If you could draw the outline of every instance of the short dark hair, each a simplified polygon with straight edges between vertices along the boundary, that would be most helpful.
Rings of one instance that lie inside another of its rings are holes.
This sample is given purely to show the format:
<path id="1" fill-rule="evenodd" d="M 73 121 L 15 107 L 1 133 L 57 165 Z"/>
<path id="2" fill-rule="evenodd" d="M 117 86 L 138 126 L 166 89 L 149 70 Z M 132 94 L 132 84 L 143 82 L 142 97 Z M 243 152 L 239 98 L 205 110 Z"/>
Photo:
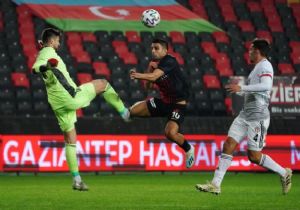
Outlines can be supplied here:
<path id="1" fill-rule="evenodd" d="M 158 38 L 154 38 L 152 41 L 152 43 L 158 43 L 162 45 L 162 46 L 168 50 L 168 42 L 166 40 Z"/>
<path id="2" fill-rule="evenodd" d="M 42 31 L 41 39 L 44 44 L 48 42 L 50 38 L 59 36 L 60 38 L 61 36 L 61 32 L 59 30 L 52 28 L 47 28 Z"/>
<path id="3" fill-rule="evenodd" d="M 267 57 L 270 50 L 270 46 L 269 42 L 265 39 L 261 39 L 257 38 L 253 40 L 252 43 L 254 48 L 259 50 L 261 55 L 265 57 Z"/>

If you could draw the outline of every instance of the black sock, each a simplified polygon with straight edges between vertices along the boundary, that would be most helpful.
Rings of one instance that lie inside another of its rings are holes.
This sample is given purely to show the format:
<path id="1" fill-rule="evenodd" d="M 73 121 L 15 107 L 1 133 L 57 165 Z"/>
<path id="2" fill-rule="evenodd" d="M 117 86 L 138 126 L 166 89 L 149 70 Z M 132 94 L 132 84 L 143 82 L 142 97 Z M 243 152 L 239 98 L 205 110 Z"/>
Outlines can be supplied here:
<path id="1" fill-rule="evenodd" d="M 191 146 L 185 139 L 182 145 L 177 144 L 186 152 L 188 152 L 190 150 Z"/>

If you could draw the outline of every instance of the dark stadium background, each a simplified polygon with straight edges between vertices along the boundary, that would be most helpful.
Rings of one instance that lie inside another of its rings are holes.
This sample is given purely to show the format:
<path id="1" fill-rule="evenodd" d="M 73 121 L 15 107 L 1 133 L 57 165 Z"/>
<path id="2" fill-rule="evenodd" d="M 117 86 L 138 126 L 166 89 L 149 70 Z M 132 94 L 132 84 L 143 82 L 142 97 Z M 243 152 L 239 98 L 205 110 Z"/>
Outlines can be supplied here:
<path id="1" fill-rule="evenodd" d="M 169 34 L 165 32 L 128 32 L 114 31 L 110 32 L 103 30 L 92 33 L 65 33 L 64 39 L 60 54 L 67 65 L 73 79 L 78 84 L 88 81 L 94 78 L 106 78 L 111 82 L 127 105 L 131 105 L 136 101 L 158 94 L 157 90 L 146 92 L 141 83 L 130 81 L 127 70 L 136 65 L 139 70 L 144 70 L 150 57 L 148 46 L 154 36 L 164 38 L 169 40 L 183 70 L 190 81 L 191 91 L 190 103 L 187 110 L 186 119 L 182 129 L 185 133 L 196 134 L 226 134 L 232 120 L 231 107 L 232 101 L 230 95 L 225 92 L 224 86 L 228 81 L 230 76 L 247 76 L 251 68 L 247 63 L 247 49 L 251 40 L 256 37 L 268 38 L 272 43 L 271 59 L 276 76 L 299 76 L 300 68 L 300 28 L 299 3 L 293 3 L 290 7 L 287 0 L 265 1 L 231 1 L 215 1 L 180 0 L 178 2 L 224 30 L 227 33 L 205 33 L 185 32 L 184 34 L 173 32 Z M 35 16 L 25 6 L 17 6 L 9 0 L 1 0 L 0 14 L 0 134 L 60 134 L 59 128 L 47 102 L 45 88 L 41 78 L 30 73 L 30 68 L 37 52 L 37 41 L 42 30 L 49 26 L 45 21 Z M 109 133 L 114 134 L 159 134 L 163 133 L 164 119 L 138 120 L 128 124 L 122 123 L 115 111 L 111 108 L 100 97 L 92 102 L 90 106 L 78 112 L 79 119 L 77 126 L 79 134 Z M 287 117 L 283 115 L 271 118 L 269 134 L 300 134 L 298 115 Z M 128 49 L 135 56 L 124 60 L 119 57 L 117 46 L 121 42 L 125 42 Z M 82 48 L 82 54 L 72 48 L 74 42 Z M 222 53 L 222 58 L 214 59 L 215 52 Z M 115 125 L 111 126 L 112 118 Z"/>

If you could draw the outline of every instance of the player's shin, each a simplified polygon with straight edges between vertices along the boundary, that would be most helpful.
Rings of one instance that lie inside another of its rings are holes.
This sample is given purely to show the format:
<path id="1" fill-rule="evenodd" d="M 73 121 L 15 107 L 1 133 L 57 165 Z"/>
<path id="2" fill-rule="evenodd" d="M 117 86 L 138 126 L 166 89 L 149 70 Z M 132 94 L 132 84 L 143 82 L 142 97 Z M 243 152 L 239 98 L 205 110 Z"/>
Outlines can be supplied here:
<path id="1" fill-rule="evenodd" d="M 113 107 L 121 114 L 126 109 L 123 102 L 120 98 L 119 96 L 114 89 L 108 82 L 107 85 L 104 92 L 103 91 L 103 96 L 106 102 L 110 104 Z"/>
<path id="2" fill-rule="evenodd" d="M 214 177 L 212 181 L 212 184 L 216 186 L 216 187 L 220 187 L 223 179 L 227 170 L 230 166 L 232 161 L 233 156 L 228 154 L 222 153 L 219 159 L 219 162 L 214 174 Z"/>
<path id="3" fill-rule="evenodd" d="M 73 177 L 74 181 L 79 182 L 81 182 L 81 178 L 79 174 L 79 172 L 77 160 L 76 148 L 76 144 L 70 144 L 66 143 L 65 148 L 66 158 L 69 168 L 70 171 Z"/>
<path id="4" fill-rule="evenodd" d="M 277 173 L 278 174 L 283 177 L 284 175 L 285 177 L 286 171 L 286 170 L 272 159 L 270 156 L 263 154 L 262 153 L 261 159 L 259 165 L 265 168 Z"/>

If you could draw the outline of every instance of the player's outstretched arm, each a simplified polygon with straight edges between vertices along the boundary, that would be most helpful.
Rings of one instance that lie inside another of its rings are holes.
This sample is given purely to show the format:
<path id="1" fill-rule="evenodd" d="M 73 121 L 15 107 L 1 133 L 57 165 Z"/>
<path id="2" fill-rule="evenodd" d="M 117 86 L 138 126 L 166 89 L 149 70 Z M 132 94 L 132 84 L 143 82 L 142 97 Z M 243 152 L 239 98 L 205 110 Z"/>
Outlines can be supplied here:
<path id="1" fill-rule="evenodd" d="M 262 76 L 261 79 L 260 83 L 251 85 L 243 85 L 241 86 L 241 90 L 245 92 L 254 92 L 271 91 L 272 89 L 272 82 L 273 84 L 272 77 L 270 76 Z"/>
<path id="2" fill-rule="evenodd" d="M 154 82 L 160 77 L 164 75 L 164 72 L 163 71 L 159 69 L 155 69 L 153 72 L 149 73 L 139 73 L 135 70 L 137 69 L 131 69 L 130 72 L 130 78 L 133 79 L 145 80 L 147 81 Z"/>
<path id="3" fill-rule="evenodd" d="M 261 77 L 261 82 L 257 84 L 247 85 L 230 84 L 225 86 L 226 90 L 232 93 L 245 92 L 258 92 L 267 91 L 271 91 L 272 87 L 272 77 L 268 76 L 265 76 Z"/>
<path id="4" fill-rule="evenodd" d="M 58 63 L 58 60 L 54 58 L 51 58 L 47 60 L 46 64 L 45 65 L 45 60 L 41 59 L 36 61 L 32 68 L 32 72 L 35 74 L 40 73 L 38 72 L 42 73 L 47 72 L 45 71 L 52 69 L 50 68 L 54 68 L 57 67 Z"/>

